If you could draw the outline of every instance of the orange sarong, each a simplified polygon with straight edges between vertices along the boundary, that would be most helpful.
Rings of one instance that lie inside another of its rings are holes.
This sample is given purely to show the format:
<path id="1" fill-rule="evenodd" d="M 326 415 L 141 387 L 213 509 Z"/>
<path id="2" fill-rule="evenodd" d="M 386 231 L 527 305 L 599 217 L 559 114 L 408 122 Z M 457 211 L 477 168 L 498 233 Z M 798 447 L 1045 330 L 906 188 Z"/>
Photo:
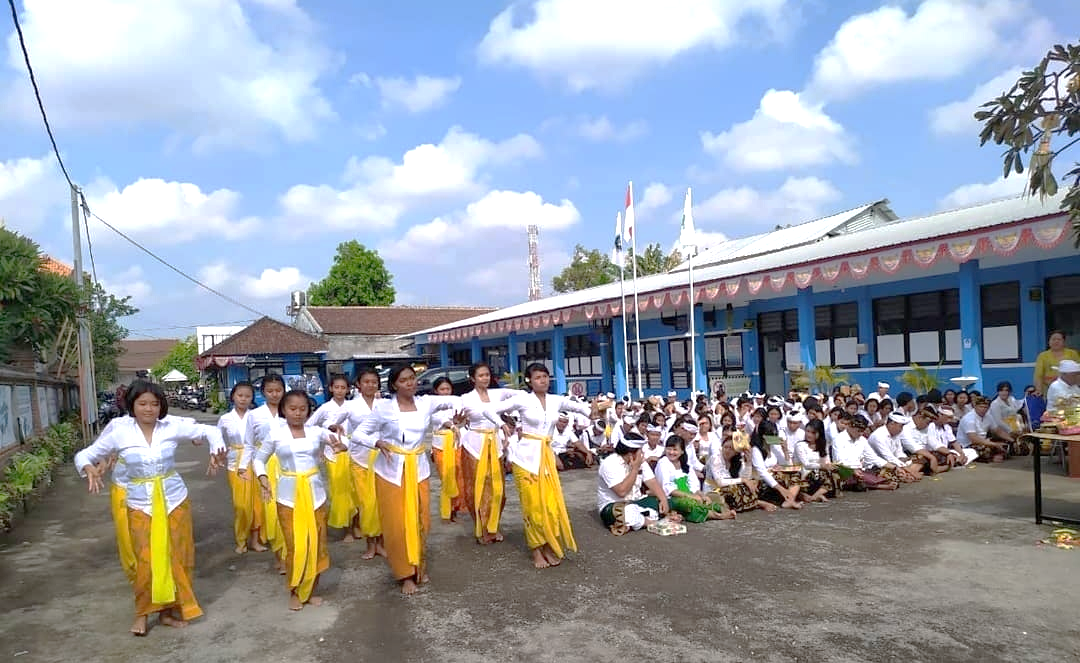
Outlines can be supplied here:
<path id="1" fill-rule="evenodd" d="M 440 493 L 440 517 L 444 520 L 455 520 L 456 513 L 470 511 L 468 506 L 471 502 L 471 488 L 464 483 L 464 469 L 462 463 L 468 453 L 458 446 L 453 449 L 454 464 L 452 468 L 444 467 L 444 458 L 445 450 L 432 447 L 432 457 L 441 480 Z M 445 472 L 452 469 L 454 473 L 454 482 L 447 481 Z M 449 442 L 444 439 L 444 445 Z"/>
<path id="2" fill-rule="evenodd" d="M 542 445 L 539 473 L 534 474 L 514 463 L 512 470 L 520 498 L 522 514 L 524 520 L 526 541 L 529 548 L 533 549 L 548 544 L 558 557 L 563 557 L 566 550 L 578 551 L 568 516 L 555 462 L 554 452 L 550 447 L 550 438 L 526 433 L 523 438 L 539 441 Z"/>
<path id="3" fill-rule="evenodd" d="M 426 564 L 426 559 L 424 542 L 430 527 L 430 496 L 428 479 L 419 481 L 417 487 L 418 502 L 415 506 L 405 504 L 406 489 L 376 475 L 376 485 L 383 540 L 389 566 L 394 577 L 399 580 L 412 577 L 418 581 L 422 578 Z M 418 509 L 419 532 L 420 536 L 419 565 L 410 564 L 406 540 L 406 526 L 405 507 Z"/>
<path id="4" fill-rule="evenodd" d="M 296 552 L 295 547 L 294 508 L 278 503 L 276 505 L 278 520 L 284 536 L 285 552 L 286 583 L 289 589 L 296 592 L 301 601 L 305 602 L 309 600 L 319 575 L 327 570 L 331 564 L 327 543 L 328 504 L 325 503 L 313 511 L 316 528 L 316 539 L 317 553 L 314 565 L 314 577 L 309 577 L 304 573 L 295 573 Z"/>
<path id="5" fill-rule="evenodd" d="M 192 527 L 190 500 L 185 500 L 168 515 L 169 548 L 172 576 L 176 591 L 176 600 L 169 604 L 155 604 L 152 600 L 151 545 L 151 516 L 137 509 L 128 509 L 128 520 L 133 547 L 136 554 L 134 589 L 136 616 L 145 616 L 171 608 L 178 608 L 182 619 L 189 620 L 199 617 L 203 612 L 195 597 L 192 586 L 195 554 Z"/>

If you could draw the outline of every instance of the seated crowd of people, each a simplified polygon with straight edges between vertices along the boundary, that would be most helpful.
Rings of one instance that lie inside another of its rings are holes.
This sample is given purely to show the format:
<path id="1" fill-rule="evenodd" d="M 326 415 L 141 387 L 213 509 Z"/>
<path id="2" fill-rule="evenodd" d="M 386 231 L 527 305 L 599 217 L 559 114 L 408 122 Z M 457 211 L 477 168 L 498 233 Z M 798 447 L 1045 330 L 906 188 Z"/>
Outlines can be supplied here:
<path id="1" fill-rule="evenodd" d="M 734 518 L 737 511 L 799 509 L 807 502 L 824 502 L 848 490 L 895 490 L 902 484 L 981 461 L 997 463 L 1032 450 L 1019 434 L 1026 427 L 1024 401 L 1014 397 L 1011 383 L 1000 382 L 992 398 L 976 392 L 933 389 L 921 396 L 906 392 L 890 395 L 890 385 L 881 382 L 873 393 L 865 394 L 857 385 L 836 387 L 831 394 L 790 393 L 786 396 L 745 393 L 730 401 L 723 392 L 710 399 L 705 393 L 680 403 L 672 391 L 665 400 L 657 395 L 640 401 L 601 399 L 592 419 L 572 413 L 562 415 L 550 439 L 561 470 L 598 465 L 597 509 L 605 526 L 618 535 L 645 527 L 664 517 L 696 523 L 708 520 Z"/>

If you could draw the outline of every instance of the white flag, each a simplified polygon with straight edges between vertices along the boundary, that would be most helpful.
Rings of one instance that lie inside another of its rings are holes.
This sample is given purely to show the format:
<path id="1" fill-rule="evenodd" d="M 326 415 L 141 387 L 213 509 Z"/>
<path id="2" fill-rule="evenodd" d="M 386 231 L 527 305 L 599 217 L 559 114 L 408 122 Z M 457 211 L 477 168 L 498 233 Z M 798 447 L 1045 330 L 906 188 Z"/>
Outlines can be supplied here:
<path id="1" fill-rule="evenodd" d="M 635 217 L 633 203 L 633 198 L 632 181 L 628 185 L 625 202 L 625 209 L 623 225 L 623 237 L 626 244 L 632 246 L 634 241 L 635 223 Z"/>
<path id="2" fill-rule="evenodd" d="M 689 258 L 697 255 L 697 248 L 696 231 L 693 223 L 691 189 L 688 187 L 685 197 L 679 241 L 683 258 Z"/>
<path id="3" fill-rule="evenodd" d="M 615 235 L 611 261 L 614 264 L 620 267 L 624 266 L 623 265 L 622 232 L 622 213 L 618 211 L 616 220 Z"/>

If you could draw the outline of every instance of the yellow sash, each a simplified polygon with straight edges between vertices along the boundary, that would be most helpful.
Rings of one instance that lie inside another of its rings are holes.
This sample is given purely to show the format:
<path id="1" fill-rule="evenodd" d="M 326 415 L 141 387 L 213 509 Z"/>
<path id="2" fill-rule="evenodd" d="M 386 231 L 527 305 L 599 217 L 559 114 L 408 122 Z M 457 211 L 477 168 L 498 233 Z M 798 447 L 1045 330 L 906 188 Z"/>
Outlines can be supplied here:
<path id="1" fill-rule="evenodd" d="M 495 534 L 498 530 L 501 514 L 501 507 L 504 491 L 504 481 L 502 469 L 498 454 L 496 429 L 482 430 L 483 438 L 481 453 L 476 469 L 474 490 L 475 534 L 476 538 L 482 537 L 486 529 L 487 533 Z M 490 475 L 492 483 L 492 493 L 490 513 L 486 523 L 482 522 L 480 518 L 480 509 L 485 482 Z"/>
<path id="2" fill-rule="evenodd" d="M 242 466 L 241 462 L 243 459 L 243 453 L 244 445 L 229 445 L 228 448 L 237 451 L 237 465 L 236 470 L 239 471 Z"/>
<path id="3" fill-rule="evenodd" d="M 455 446 L 456 436 L 453 430 L 446 430 L 435 433 L 441 436 L 443 441 L 441 469 L 440 515 L 443 520 L 449 520 L 452 513 L 452 498 L 458 497 L 460 490 L 456 480 L 457 462 L 457 452 Z"/>
<path id="4" fill-rule="evenodd" d="M 265 536 L 273 551 L 278 552 L 284 550 L 285 544 L 283 533 L 280 526 L 276 507 L 277 493 L 277 484 L 280 473 L 280 462 L 275 453 L 266 461 L 267 475 L 271 496 L 269 500 L 264 502 Z"/>
<path id="5" fill-rule="evenodd" d="M 333 460 L 327 462 L 327 469 L 329 506 L 328 525 L 335 528 L 348 528 L 357 509 L 352 497 L 350 459 L 346 451 L 336 452 Z"/>
<path id="6" fill-rule="evenodd" d="M 116 541 L 121 565 L 128 581 L 134 584 L 136 559 L 129 526 L 126 502 L 127 490 L 124 485 L 113 482 L 110 488 L 111 509 L 114 521 Z"/>
<path id="7" fill-rule="evenodd" d="M 375 449 L 370 451 L 368 458 L 368 466 L 365 471 L 360 500 L 361 515 L 360 520 L 361 531 L 364 536 L 373 537 L 381 535 L 381 526 L 376 493 L 376 476 L 374 467 L 379 451 Z"/>
<path id="8" fill-rule="evenodd" d="M 312 490 L 309 478 L 317 473 L 317 467 L 303 472 L 291 472 L 282 470 L 280 475 L 295 478 L 293 514 L 293 558 L 289 585 L 294 588 L 297 596 L 301 602 L 307 602 L 313 590 L 317 574 L 318 548 L 318 536 Z"/>
<path id="9" fill-rule="evenodd" d="M 402 486 L 404 494 L 404 505 L 403 516 L 405 527 L 406 550 L 408 563 L 413 566 L 419 566 L 421 553 L 421 539 L 419 509 L 418 470 L 418 459 L 427 449 L 422 445 L 413 449 L 407 449 L 394 445 L 387 445 L 391 452 L 404 456 L 404 465 L 402 479 Z"/>
<path id="10" fill-rule="evenodd" d="M 542 443 L 539 476 L 539 484 L 542 507 L 541 519 L 546 540 L 558 557 L 563 557 L 563 548 L 577 552 L 577 546 L 573 535 L 555 462 L 554 453 L 550 446 L 551 437 L 526 433 L 521 436 L 526 439 L 537 440 Z"/>
<path id="11" fill-rule="evenodd" d="M 176 589 L 171 562 L 168 511 L 164 488 L 164 479 L 176 473 L 172 471 L 165 474 L 142 478 L 130 478 L 129 483 L 133 485 L 152 484 L 151 517 L 151 564 L 152 602 L 161 605 L 169 605 L 176 601 Z"/>

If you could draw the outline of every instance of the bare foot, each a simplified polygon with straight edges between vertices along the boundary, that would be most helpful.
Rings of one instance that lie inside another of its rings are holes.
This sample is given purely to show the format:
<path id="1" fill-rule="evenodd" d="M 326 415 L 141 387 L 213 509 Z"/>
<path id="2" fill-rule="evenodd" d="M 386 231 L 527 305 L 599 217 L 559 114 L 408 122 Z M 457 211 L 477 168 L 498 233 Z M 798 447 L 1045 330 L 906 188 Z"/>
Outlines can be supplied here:
<path id="1" fill-rule="evenodd" d="M 275 567 L 279 575 L 285 575 L 287 571 L 285 566 L 285 562 L 283 560 L 277 559 L 275 563 Z"/>
<path id="2" fill-rule="evenodd" d="M 551 567 L 559 566 L 562 562 L 562 560 L 549 545 L 546 544 L 540 548 L 543 556 Z"/>
<path id="3" fill-rule="evenodd" d="M 159 613 L 159 623 L 165 626 L 169 626 L 175 628 L 184 628 L 188 626 L 188 621 L 176 618 L 167 612 Z"/>
<path id="4" fill-rule="evenodd" d="M 264 552 L 268 550 L 268 548 L 260 543 L 256 540 L 249 545 L 249 549 L 256 552 Z"/>
<path id="5" fill-rule="evenodd" d="M 136 617 L 130 630 L 134 636 L 142 637 L 147 634 L 147 617 L 145 615 Z"/>
<path id="6" fill-rule="evenodd" d="M 759 501 L 758 506 L 764 511 L 772 513 L 777 511 L 777 506 L 769 502 Z"/>
<path id="7" fill-rule="evenodd" d="M 299 611 L 303 609 L 303 604 L 295 593 L 290 593 L 288 606 L 291 611 Z"/>
<path id="8" fill-rule="evenodd" d="M 801 509 L 802 505 L 796 501 L 790 500 L 785 500 L 781 506 L 782 508 L 795 509 Z"/>
<path id="9" fill-rule="evenodd" d="M 724 511 L 722 512 L 710 511 L 708 515 L 708 520 L 722 520 L 735 519 L 735 511 Z"/>
<path id="10" fill-rule="evenodd" d="M 245 545 L 239 545 L 234 548 L 234 552 L 239 555 L 245 554 L 247 551 L 247 546 Z"/>
<path id="11" fill-rule="evenodd" d="M 541 548 L 536 548 L 532 550 L 532 559 L 535 568 L 540 569 L 550 568 L 550 564 L 543 553 Z"/>
<path id="12" fill-rule="evenodd" d="M 407 578 L 401 581 L 401 591 L 402 595 L 409 596 L 414 594 L 418 591 L 418 587 L 415 581 L 411 578 Z"/>
<path id="13" fill-rule="evenodd" d="M 343 538 L 343 541 L 347 542 L 351 542 L 355 540 L 355 538 L 352 533 L 351 531 L 346 531 L 346 532 Z"/>
<path id="14" fill-rule="evenodd" d="M 430 583 L 430 578 L 428 574 L 424 573 L 425 574 L 422 574 L 419 580 L 419 584 L 422 585 Z"/>
<path id="15" fill-rule="evenodd" d="M 381 542 L 376 544 L 375 551 L 376 555 L 380 556 L 387 559 L 387 553 L 384 547 Z"/>
<path id="16" fill-rule="evenodd" d="M 308 600 L 307 604 L 315 607 L 319 607 L 323 605 L 324 599 L 320 596 L 316 596 L 312 595 Z"/>
<path id="17" fill-rule="evenodd" d="M 501 532 L 497 532 L 492 535 L 493 537 L 493 542 L 497 543 L 499 542 L 503 542 L 504 540 L 504 536 Z"/>
<path id="18" fill-rule="evenodd" d="M 369 560 L 373 559 L 376 555 L 376 550 L 374 546 L 369 546 L 361 556 L 362 560 Z"/>

